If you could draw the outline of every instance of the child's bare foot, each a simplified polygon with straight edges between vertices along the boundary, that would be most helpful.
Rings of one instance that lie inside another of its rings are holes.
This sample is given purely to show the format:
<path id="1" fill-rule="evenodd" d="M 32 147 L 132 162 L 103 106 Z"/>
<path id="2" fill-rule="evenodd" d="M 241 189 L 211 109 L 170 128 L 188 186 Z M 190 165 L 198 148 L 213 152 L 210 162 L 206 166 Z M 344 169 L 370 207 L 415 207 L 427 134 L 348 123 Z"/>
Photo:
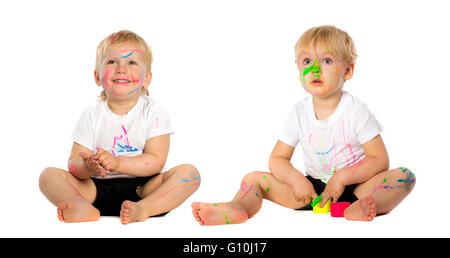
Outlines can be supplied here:
<path id="1" fill-rule="evenodd" d="M 63 222 L 80 222 L 95 221 L 99 219 L 100 215 L 100 211 L 90 204 L 86 202 L 66 201 L 59 204 L 57 209 L 58 215 L 59 220 Z"/>
<path id="2" fill-rule="evenodd" d="M 122 203 L 122 207 L 120 213 L 120 217 L 121 223 L 125 225 L 130 223 L 139 221 L 140 222 L 145 221 L 148 217 L 145 213 L 145 212 L 142 206 L 137 202 L 132 202 L 127 200 Z"/>
<path id="3" fill-rule="evenodd" d="M 353 203 L 352 205 L 345 209 L 344 213 L 344 217 L 349 220 L 368 221 L 372 221 L 374 218 L 376 214 L 375 207 L 376 207 L 374 199 L 370 196 L 368 196 Z"/>
<path id="4" fill-rule="evenodd" d="M 192 211 L 194 218 L 198 221 L 200 225 L 212 225 L 233 224 L 242 223 L 248 220 L 248 215 L 246 211 L 237 205 L 230 202 L 226 203 L 208 203 L 194 202 L 191 206 L 193 210 Z"/>

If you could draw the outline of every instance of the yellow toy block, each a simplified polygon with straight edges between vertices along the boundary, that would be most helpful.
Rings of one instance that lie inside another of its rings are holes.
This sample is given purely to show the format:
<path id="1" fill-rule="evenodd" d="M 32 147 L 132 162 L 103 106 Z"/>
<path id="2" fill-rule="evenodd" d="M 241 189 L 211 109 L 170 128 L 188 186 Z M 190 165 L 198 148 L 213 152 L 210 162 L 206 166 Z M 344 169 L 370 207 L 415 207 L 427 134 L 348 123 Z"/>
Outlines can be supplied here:
<path id="1" fill-rule="evenodd" d="M 322 208 L 320 208 L 321 204 L 322 201 L 321 201 L 314 206 L 313 209 L 313 213 L 330 213 L 331 211 L 330 207 L 331 201 L 331 199 L 329 199 L 326 203 L 324 207 Z"/>

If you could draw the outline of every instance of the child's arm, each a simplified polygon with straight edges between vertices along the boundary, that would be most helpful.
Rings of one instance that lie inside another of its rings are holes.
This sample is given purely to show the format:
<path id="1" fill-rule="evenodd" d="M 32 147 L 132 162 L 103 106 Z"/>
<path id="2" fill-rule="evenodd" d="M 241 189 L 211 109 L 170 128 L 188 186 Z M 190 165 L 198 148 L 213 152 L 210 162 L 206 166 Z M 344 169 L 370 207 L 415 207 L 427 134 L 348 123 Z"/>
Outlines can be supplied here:
<path id="1" fill-rule="evenodd" d="M 309 181 L 301 172 L 294 168 L 290 161 L 293 154 L 295 148 L 282 142 L 278 140 L 271 154 L 269 161 L 269 168 L 275 178 L 279 181 L 285 184 L 290 186 L 293 190 L 297 198 L 304 200 L 305 203 L 309 203 L 311 199 L 315 199 L 317 195 L 312 185 Z"/>
<path id="2" fill-rule="evenodd" d="M 160 172 L 164 167 L 168 154 L 170 143 L 170 135 L 166 134 L 148 139 L 145 145 L 143 154 L 131 157 L 122 156 L 116 157 L 107 151 L 100 148 L 94 156 L 106 170 L 116 171 L 121 173 L 139 177 L 149 176 Z"/>
<path id="3" fill-rule="evenodd" d="M 99 174 L 105 178 L 106 170 L 102 167 L 94 160 L 93 156 L 93 152 L 87 148 L 79 144 L 74 142 L 72 148 L 71 154 L 68 163 L 68 170 L 76 177 L 82 180 L 87 179 L 94 175 Z"/>
<path id="4" fill-rule="evenodd" d="M 389 166 L 389 157 L 383 141 L 380 134 L 362 145 L 366 158 L 351 166 L 340 169 L 331 177 L 323 193 L 322 204 L 324 204 L 329 198 L 333 198 L 333 202 L 336 202 L 344 190 L 345 186 L 365 182 L 379 173 L 388 170 Z"/>

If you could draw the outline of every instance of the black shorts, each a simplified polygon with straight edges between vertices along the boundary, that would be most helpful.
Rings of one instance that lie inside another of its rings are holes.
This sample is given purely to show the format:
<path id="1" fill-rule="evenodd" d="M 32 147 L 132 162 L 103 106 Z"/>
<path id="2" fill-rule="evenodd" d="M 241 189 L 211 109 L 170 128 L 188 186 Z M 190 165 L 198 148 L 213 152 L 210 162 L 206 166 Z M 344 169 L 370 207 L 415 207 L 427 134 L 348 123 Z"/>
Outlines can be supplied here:
<path id="1" fill-rule="evenodd" d="M 125 200 L 136 202 L 143 198 L 139 197 L 136 191 L 138 187 L 145 185 L 148 181 L 159 174 L 158 174 L 147 177 L 127 178 L 99 179 L 97 178 L 91 178 L 96 186 L 96 198 L 92 205 L 99 210 L 101 216 L 120 216 L 120 212 L 122 204 Z M 169 212 L 166 212 L 155 216 L 164 216 Z"/>
<path id="2" fill-rule="evenodd" d="M 354 185 L 349 185 L 345 187 L 344 191 L 340 197 L 339 198 L 337 202 L 350 202 L 350 204 L 358 200 L 358 198 L 354 193 L 354 191 L 358 184 L 352 184 Z M 319 179 L 315 179 L 308 175 L 306 177 L 312 184 L 316 193 L 319 195 L 323 192 L 326 186 L 326 184 Z M 306 206 L 295 210 L 313 210 L 313 206 L 312 208 L 311 205 L 306 205 Z"/>

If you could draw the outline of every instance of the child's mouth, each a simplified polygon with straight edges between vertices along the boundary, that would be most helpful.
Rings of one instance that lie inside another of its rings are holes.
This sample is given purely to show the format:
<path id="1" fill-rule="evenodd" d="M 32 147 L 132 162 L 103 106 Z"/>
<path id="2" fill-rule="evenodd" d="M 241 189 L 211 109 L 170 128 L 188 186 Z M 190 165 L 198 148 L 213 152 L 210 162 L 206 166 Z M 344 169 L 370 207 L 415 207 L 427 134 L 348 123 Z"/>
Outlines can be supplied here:
<path id="1" fill-rule="evenodd" d="M 122 79 L 116 79 L 112 81 L 117 84 L 121 84 L 130 83 L 131 81 L 132 80 Z"/>
<path id="2" fill-rule="evenodd" d="M 312 85 L 317 85 L 315 86 L 320 85 L 323 83 L 320 79 L 319 79 L 315 79 L 312 81 L 311 82 Z"/>

